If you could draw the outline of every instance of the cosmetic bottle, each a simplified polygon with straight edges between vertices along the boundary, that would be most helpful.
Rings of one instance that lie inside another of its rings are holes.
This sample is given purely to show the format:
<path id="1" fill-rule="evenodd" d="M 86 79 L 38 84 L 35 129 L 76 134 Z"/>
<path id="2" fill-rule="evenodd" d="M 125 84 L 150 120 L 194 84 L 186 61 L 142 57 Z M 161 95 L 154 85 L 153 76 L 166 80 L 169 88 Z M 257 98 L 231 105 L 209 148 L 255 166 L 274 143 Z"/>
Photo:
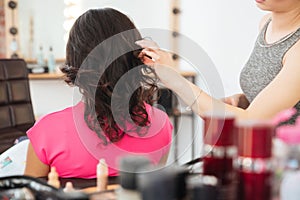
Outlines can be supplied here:
<path id="1" fill-rule="evenodd" d="M 235 141 L 235 134 L 234 130 L 235 118 L 233 114 L 227 113 L 218 113 L 215 112 L 211 113 L 206 113 L 204 116 L 204 139 L 203 137 L 204 145 L 203 174 L 216 177 L 218 179 L 220 186 L 220 190 L 218 199 L 235 200 L 237 192 L 237 174 L 235 169 L 233 165 L 233 162 L 236 157 L 237 153 L 237 147 Z"/>
<path id="2" fill-rule="evenodd" d="M 55 58 L 53 53 L 53 49 L 51 45 L 49 49 L 47 64 L 48 64 L 49 73 L 54 73 L 56 69 L 56 65 Z"/>
<path id="3" fill-rule="evenodd" d="M 97 191 L 105 191 L 107 188 L 108 180 L 109 170 L 106 162 L 105 159 L 100 159 L 98 164 L 97 165 L 96 173 L 97 177 L 97 187 L 96 185 Z"/>
<path id="4" fill-rule="evenodd" d="M 120 177 L 120 188 L 116 190 L 117 198 L 119 200 L 142 200 L 141 195 L 139 191 L 138 192 L 138 187 L 137 176 L 141 173 L 145 173 L 148 168 L 150 164 L 150 160 L 146 158 L 141 156 L 126 156 L 120 160 L 120 173 L 119 171 Z"/>
<path id="5" fill-rule="evenodd" d="M 273 166 L 272 157 L 272 139 L 274 135 L 274 127 L 270 123 L 261 121 L 243 121 L 238 123 L 237 122 L 238 146 L 238 156 L 236 160 L 236 166 L 238 170 L 239 174 L 238 200 L 271 200 Z"/>
<path id="6" fill-rule="evenodd" d="M 40 46 L 39 49 L 39 51 L 37 55 L 37 63 L 39 67 L 44 67 L 45 65 L 44 55 L 43 50 L 43 46 Z"/>

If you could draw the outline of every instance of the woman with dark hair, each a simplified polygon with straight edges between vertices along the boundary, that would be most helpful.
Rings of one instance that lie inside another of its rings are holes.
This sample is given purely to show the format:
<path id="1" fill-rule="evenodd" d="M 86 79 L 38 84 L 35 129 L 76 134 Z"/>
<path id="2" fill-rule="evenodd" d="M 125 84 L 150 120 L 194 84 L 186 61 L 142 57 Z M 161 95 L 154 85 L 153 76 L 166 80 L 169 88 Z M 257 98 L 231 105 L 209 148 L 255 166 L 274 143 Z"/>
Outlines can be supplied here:
<path id="1" fill-rule="evenodd" d="M 95 178 L 98 161 L 103 158 L 108 163 L 110 176 L 118 175 L 117 162 L 120 157 L 130 154 L 147 156 L 154 164 L 165 163 L 168 153 L 171 140 L 172 126 L 166 114 L 160 110 L 152 106 L 157 88 L 156 84 L 157 80 L 156 76 L 152 69 L 142 63 L 138 56 L 141 50 L 134 42 L 141 39 L 141 35 L 127 16 L 111 8 L 89 10 L 78 18 L 71 29 L 66 49 L 66 65 L 60 69 L 65 75 L 65 80 L 69 85 L 78 86 L 83 99 L 76 105 L 54 113 L 49 114 L 43 117 L 27 132 L 30 142 L 28 149 L 25 174 L 35 176 L 47 176 L 50 167 L 55 167 L 60 177 Z"/>

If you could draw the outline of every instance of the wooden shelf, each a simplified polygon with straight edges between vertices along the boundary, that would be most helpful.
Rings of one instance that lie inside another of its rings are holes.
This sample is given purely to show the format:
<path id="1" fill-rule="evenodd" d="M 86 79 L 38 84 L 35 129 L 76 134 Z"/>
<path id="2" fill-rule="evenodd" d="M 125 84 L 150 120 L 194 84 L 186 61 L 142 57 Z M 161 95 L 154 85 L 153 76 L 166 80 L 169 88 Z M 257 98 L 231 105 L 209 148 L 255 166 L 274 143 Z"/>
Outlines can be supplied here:
<path id="1" fill-rule="evenodd" d="M 48 80 L 63 79 L 63 74 L 61 73 L 42 73 L 38 74 L 39 73 L 35 74 L 29 74 L 29 79 L 32 80 Z M 198 74 L 196 72 L 190 71 L 181 71 L 180 74 L 185 77 L 194 77 Z"/>
<path id="2" fill-rule="evenodd" d="M 28 64 L 37 64 L 37 60 L 35 59 L 25 59 L 25 62 Z M 63 58 L 58 58 L 54 60 L 56 61 L 56 63 L 60 64 L 65 62 L 65 59 Z M 45 62 L 47 62 L 47 59 L 45 59 Z"/>
<path id="3" fill-rule="evenodd" d="M 32 80 L 54 80 L 63 79 L 63 74 L 61 73 L 43 73 L 39 74 L 29 74 L 29 79 Z"/>

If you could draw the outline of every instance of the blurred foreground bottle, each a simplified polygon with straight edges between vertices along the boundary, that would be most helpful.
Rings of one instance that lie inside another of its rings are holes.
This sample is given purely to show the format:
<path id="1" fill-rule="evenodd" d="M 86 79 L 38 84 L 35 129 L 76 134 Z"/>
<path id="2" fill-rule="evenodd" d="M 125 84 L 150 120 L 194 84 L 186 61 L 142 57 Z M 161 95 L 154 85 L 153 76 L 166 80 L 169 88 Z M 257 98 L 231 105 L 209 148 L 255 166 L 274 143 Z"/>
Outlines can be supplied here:
<path id="1" fill-rule="evenodd" d="M 271 124 L 266 122 L 250 121 L 244 121 L 237 124 L 238 144 L 238 157 L 236 161 L 236 165 L 239 172 L 239 177 L 238 200 L 271 200 L 272 170 L 272 138 L 274 134 L 274 128 Z"/>
<path id="2" fill-rule="evenodd" d="M 220 189 L 218 199 L 231 200 L 235 200 L 237 192 L 236 193 L 237 183 L 237 175 L 235 170 L 233 166 L 233 161 L 236 156 L 237 148 L 235 143 L 235 139 L 234 127 L 235 119 L 234 115 L 227 113 L 216 113 L 207 113 L 204 117 L 204 151 L 203 170 L 203 174 L 206 175 L 215 176 L 220 184 Z"/>

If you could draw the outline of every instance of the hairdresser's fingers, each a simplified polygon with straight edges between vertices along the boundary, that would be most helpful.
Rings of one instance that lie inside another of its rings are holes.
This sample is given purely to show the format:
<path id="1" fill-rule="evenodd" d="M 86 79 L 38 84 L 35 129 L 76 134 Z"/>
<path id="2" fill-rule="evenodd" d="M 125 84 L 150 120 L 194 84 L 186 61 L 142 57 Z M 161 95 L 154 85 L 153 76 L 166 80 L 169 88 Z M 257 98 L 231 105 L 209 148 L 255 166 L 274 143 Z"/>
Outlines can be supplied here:
<path id="1" fill-rule="evenodd" d="M 238 103 L 236 98 L 232 97 L 230 97 L 229 100 L 231 105 L 237 107 Z"/>
<path id="2" fill-rule="evenodd" d="M 159 53 L 158 49 L 144 48 L 140 53 L 138 56 L 140 58 L 146 55 L 147 54 L 143 52 L 145 51 L 150 51 L 151 53 L 151 51 L 157 54 L 159 54 Z"/>
<path id="3" fill-rule="evenodd" d="M 146 56 L 141 59 L 144 64 L 149 66 L 154 67 L 155 62 L 151 59 L 148 57 Z"/>
<path id="4" fill-rule="evenodd" d="M 144 52 L 142 52 L 138 55 L 138 59 L 139 57 L 141 61 L 145 64 L 153 67 L 154 63 L 154 62 L 151 57 L 147 56 Z"/>
<path id="5" fill-rule="evenodd" d="M 159 47 L 154 41 L 150 40 L 138 40 L 140 41 L 136 41 L 135 43 L 143 48 L 149 48 L 158 49 Z"/>
<path id="6" fill-rule="evenodd" d="M 231 105 L 232 105 L 232 101 L 230 97 L 227 97 L 219 99 L 224 103 Z"/>
<path id="7" fill-rule="evenodd" d="M 160 59 L 160 56 L 154 51 L 152 51 L 144 49 L 143 51 L 142 49 L 142 53 L 146 56 L 147 56 L 151 57 L 153 61 L 156 61 Z"/>

